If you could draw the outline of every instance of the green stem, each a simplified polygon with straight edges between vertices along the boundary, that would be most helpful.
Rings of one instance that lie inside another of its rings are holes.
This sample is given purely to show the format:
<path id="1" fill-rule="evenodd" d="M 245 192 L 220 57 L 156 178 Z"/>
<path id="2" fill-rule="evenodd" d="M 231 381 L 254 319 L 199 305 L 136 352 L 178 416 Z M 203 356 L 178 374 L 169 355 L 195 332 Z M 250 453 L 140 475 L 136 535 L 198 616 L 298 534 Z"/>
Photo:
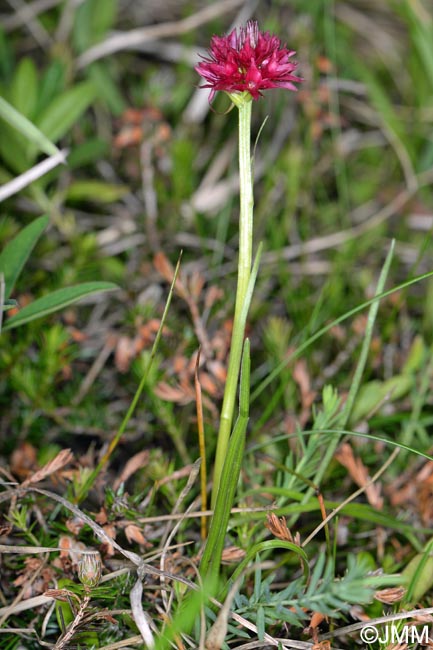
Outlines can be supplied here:
<path id="1" fill-rule="evenodd" d="M 221 414 L 215 461 L 212 500 L 212 508 L 215 504 L 221 478 L 222 469 L 227 452 L 228 442 L 230 436 L 238 386 L 246 318 L 242 312 L 251 273 L 253 233 L 253 181 L 252 177 L 250 141 L 251 137 L 251 114 L 252 102 L 250 96 L 232 94 L 231 98 L 238 108 L 239 112 L 239 160 L 240 194 L 239 243 L 238 276 L 234 318 L 228 371 Z"/>

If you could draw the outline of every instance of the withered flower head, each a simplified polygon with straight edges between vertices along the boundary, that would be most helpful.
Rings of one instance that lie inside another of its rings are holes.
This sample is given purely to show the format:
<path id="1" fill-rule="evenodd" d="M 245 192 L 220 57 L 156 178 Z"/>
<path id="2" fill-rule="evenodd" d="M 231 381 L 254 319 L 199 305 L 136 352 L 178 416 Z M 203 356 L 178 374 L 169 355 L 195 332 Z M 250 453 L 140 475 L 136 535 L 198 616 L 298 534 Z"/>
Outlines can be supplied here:
<path id="1" fill-rule="evenodd" d="M 93 553 L 84 554 L 81 559 L 78 566 L 78 575 L 79 579 L 86 589 L 90 589 L 96 587 L 99 583 L 101 576 L 102 564 L 100 554 L 96 551 Z"/>
<path id="2" fill-rule="evenodd" d="M 282 44 L 279 38 L 267 32 L 260 32 L 257 21 L 249 20 L 245 27 L 241 27 L 238 32 L 235 28 L 229 35 L 221 37 L 217 36 L 212 37 L 208 56 L 194 68 L 206 81 L 202 88 L 211 88 L 210 102 L 217 91 L 224 91 L 228 93 L 248 93 L 255 101 L 262 95 L 261 91 L 272 88 L 282 88 L 294 91 L 297 89 L 293 82 L 301 82 L 303 79 L 291 73 L 297 68 L 297 62 L 288 60 L 296 53 Z"/>

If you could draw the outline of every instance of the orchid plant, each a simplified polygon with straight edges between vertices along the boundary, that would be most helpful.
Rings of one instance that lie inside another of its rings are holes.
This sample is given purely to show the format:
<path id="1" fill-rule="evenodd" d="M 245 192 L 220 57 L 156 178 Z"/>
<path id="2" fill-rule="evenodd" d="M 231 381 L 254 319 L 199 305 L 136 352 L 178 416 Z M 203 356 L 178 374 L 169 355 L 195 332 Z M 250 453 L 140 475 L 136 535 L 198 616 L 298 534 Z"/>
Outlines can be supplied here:
<path id="1" fill-rule="evenodd" d="M 239 125 L 239 169 L 240 191 L 238 275 L 229 363 L 221 414 L 215 459 L 212 501 L 214 515 L 202 561 L 202 570 L 211 577 L 217 577 L 223 546 L 223 537 L 220 533 L 226 529 L 239 475 L 248 419 L 249 401 L 249 342 L 245 339 L 245 326 L 260 256 L 259 251 L 253 266 L 253 181 L 251 151 L 251 124 L 252 102 L 263 96 L 262 90 L 281 88 L 296 91 L 295 83 L 301 82 L 302 78 L 294 74 L 297 64 L 292 58 L 295 53 L 284 45 L 277 36 L 259 30 L 258 23 L 252 19 L 243 27 L 234 30 L 226 36 L 212 36 L 209 53 L 196 67 L 196 71 L 205 81 L 202 88 L 210 88 L 209 99 L 211 103 L 217 91 L 224 91 L 238 111 Z M 240 375 L 239 416 L 233 428 L 233 422 Z"/>

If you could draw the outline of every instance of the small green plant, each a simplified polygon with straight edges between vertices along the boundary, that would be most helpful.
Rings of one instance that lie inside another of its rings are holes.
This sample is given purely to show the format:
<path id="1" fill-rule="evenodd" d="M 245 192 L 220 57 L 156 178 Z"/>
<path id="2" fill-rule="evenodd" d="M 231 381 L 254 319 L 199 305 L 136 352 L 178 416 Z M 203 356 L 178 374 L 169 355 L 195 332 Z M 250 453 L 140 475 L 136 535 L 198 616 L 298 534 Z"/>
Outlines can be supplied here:
<path id="1" fill-rule="evenodd" d="M 18 278 L 36 243 L 50 222 L 47 216 L 41 216 L 26 227 L 7 244 L 0 254 L 0 277 L 3 288 L 2 295 L 2 303 L 0 307 L 0 315 L 6 310 L 17 306 L 16 301 L 10 297 Z M 115 284 L 108 282 L 94 281 L 59 289 L 41 297 L 21 309 L 4 323 L 3 330 L 8 330 L 20 326 L 72 304 L 84 297 L 100 292 L 113 290 L 117 288 Z"/>
<path id="2" fill-rule="evenodd" d="M 284 589 L 271 589 L 276 576 L 264 577 L 260 566 L 260 557 L 256 558 L 257 567 L 254 574 L 254 586 L 250 597 L 237 593 L 234 598 L 234 605 L 237 613 L 257 624 L 259 640 L 264 638 L 265 630 L 284 623 L 298 627 L 305 627 L 309 612 L 315 611 L 334 619 L 345 617 L 354 604 L 366 604 L 371 602 L 374 596 L 374 592 L 384 585 L 389 586 L 393 582 L 398 585 L 402 582 L 400 576 L 368 576 L 369 565 L 362 558 L 358 559 L 351 555 L 347 556 L 347 570 L 341 578 L 334 578 L 337 572 L 332 558 L 327 560 L 325 554 L 321 553 L 317 558 L 311 575 L 295 579 Z"/>

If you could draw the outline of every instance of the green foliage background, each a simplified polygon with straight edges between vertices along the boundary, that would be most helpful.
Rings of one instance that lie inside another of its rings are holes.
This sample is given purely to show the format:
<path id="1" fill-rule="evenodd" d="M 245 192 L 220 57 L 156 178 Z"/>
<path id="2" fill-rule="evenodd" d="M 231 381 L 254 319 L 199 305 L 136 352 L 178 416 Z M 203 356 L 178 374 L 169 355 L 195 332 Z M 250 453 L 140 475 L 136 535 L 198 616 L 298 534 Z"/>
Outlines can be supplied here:
<path id="1" fill-rule="evenodd" d="M 8 183 L 56 149 L 67 150 L 67 161 L 0 204 L 0 251 L 43 213 L 49 222 L 19 276 L 12 297 L 23 307 L 64 287 L 94 281 L 119 284 L 120 291 L 89 297 L 80 305 L 13 329 L 6 311 L 0 341 L 0 454 L 2 466 L 11 466 L 14 453 L 29 444 L 37 451 L 33 471 L 63 448 L 71 447 L 81 468 L 65 489 L 72 502 L 123 418 L 148 362 L 155 333 L 151 323 L 161 318 L 170 285 L 153 258 L 159 250 L 174 265 L 183 250 L 181 273 L 189 297 L 175 292 L 155 361 L 147 375 L 145 392 L 103 479 L 84 506 L 95 512 L 105 507 L 111 522 L 172 512 L 187 479 L 163 480 L 198 457 L 192 361 L 200 342 L 197 313 L 211 351 L 202 368 L 211 383 L 203 385 L 208 458 L 213 455 L 226 356 L 235 282 L 237 234 L 236 119 L 220 95 L 210 110 L 192 65 L 213 34 L 228 31 L 240 8 L 238 3 L 194 27 L 189 20 L 217 2 L 131 2 L 86 0 L 78 5 L 61 1 L 25 20 L 20 12 L 2 6 L 0 25 L 0 97 L 40 130 L 55 149 L 6 121 L 0 108 L 0 184 Z M 276 506 L 293 531 L 306 538 L 322 520 L 314 490 L 319 488 L 329 512 L 357 488 L 352 477 L 335 459 L 321 467 L 341 406 L 350 390 L 366 332 L 366 309 L 335 325 L 303 350 L 297 362 L 283 363 L 319 330 L 372 297 L 392 240 L 396 243 L 386 290 L 432 271 L 433 170 L 433 11 L 427 0 L 257 1 L 254 16 L 296 51 L 304 82 L 298 93 L 270 92 L 254 106 L 255 170 L 255 238 L 265 246 L 249 319 L 252 358 L 250 423 L 238 499 L 241 506 Z M 326 546 L 332 562 L 317 569 L 318 595 L 326 592 L 326 613 L 334 608 L 346 615 L 343 592 L 326 591 L 327 580 L 345 574 L 348 556 L 359 554 L 361 566 L 393 573 L 404 569 L 430 538 L 433 516 L 420 502 L 422 459 L 413 452 L 431 455 L 433 280 L 427 277 L 385 297 L 380 303 L 361 384 L 348 426 L 360 435 L 348 437 L 371 477 L 393 451 L 382 439 L 404 446 L 382 478 L 383 510 L 377 509 L 363 496 L 345 507 L 328 540 L 322 530 L 308 548 L 310 559 Z M 281 632 L 275 613 L 280 606 L 291 626 L 293 588 L 269 596 L 275 576 L 287 585 L 297 570 L 296 555 L 262 546 L 259 557 L 275 564 L 265 575 L 252 574 L 233 606 L 253 620 L 259 610 L 260 629 Z M 246 551 L 269 538 L 262 512 L 234 517 L 224 542 Z M 48 531 L 35 534 L 31 497 L 24 498 L 24 515 L 13 521 L 22 542 L 54 545 L 65 524 L 53 514 Z M 155 30 L 153 38 L 90 61 L 93 47 L 139 28 Z M 147 449 L 147 462 L 126 484 L 126 496 L 103 488 L 113 483 L 132 456 Z M 197 524 L 181 525 L 177 540 L 201 547 Z M 360 572 L 350 560 L 355 589 L 348 602 L 366 602 L 359 588 Z M 101 645 L 123 636 L 107 626 Z M 391 497 L 403 485 L 410 487 L 401 505 Z M 158 30 L 166 22 L 178 26 L 162 37 Z M 11 574 L 23 568 L 22 560 L 9 560 Z M 148 529 L 152 546 L 158 548 L 158 530 Z M 121 628 L 137 630 L 125 614 Z M 428 581 L 417 594 L 417 603 L 431 587 Z M 387 530 L 385 543 L 378 543 L 377 529 Z M 126 607 L 119 590 L 116 608 Z M 380 613 L 377 601 L 368 612 Z M 228 632 L 234 640 L 239 627 Z"/>

